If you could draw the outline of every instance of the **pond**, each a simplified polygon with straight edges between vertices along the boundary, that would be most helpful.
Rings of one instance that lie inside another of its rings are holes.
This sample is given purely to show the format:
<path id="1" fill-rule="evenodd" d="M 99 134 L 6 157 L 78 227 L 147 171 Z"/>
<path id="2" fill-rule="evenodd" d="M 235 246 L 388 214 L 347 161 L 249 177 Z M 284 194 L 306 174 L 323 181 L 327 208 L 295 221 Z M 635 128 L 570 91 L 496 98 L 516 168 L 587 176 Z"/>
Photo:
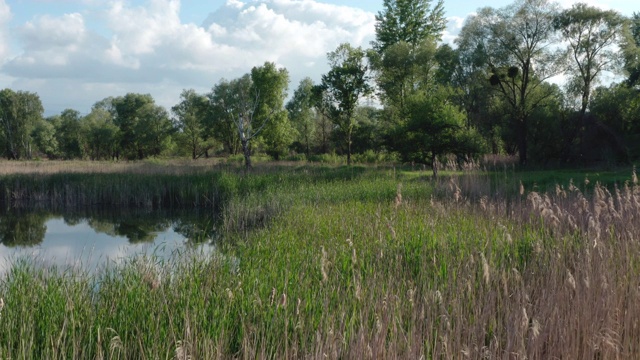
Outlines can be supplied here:
<path id="1" fill-rule="evenodd" d="M 4 274 L 16 259 L 24 258 L 46 266 L 55 265 L 61 267 L 80 267 L 92 271 L 110 263 L 120 263 L 135 255 L 142 254 L 154 255 L 160 258 L 168 258 L 177 251 L 195 250 L 207 253 L 215 250 L 215 241 L 217 237 L 216 223 L 211 211 L 143 211 L 98 209 L 91 208 L 73 211 L 66 210 L 64 214 L 43 210 L 17 210 L 0 212 L 0 275 Z"/>

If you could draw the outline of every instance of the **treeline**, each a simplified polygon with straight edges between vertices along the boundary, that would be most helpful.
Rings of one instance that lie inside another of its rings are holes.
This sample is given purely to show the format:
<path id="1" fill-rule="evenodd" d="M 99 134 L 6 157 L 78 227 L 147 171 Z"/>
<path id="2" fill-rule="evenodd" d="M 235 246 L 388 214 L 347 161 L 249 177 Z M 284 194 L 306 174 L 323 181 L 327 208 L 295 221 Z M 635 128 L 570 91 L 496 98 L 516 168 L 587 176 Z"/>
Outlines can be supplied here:
<path id="1" fill-rule="evenodd" d="M 7 89 L 0 91 L 0 150 L 8 160 L 45 156 L 52 159 L 142 159 L 152 156 L 189 156 L 194 159 L 202 157 L 242 154 L 248 167 L 253 153 L 265 153 L 276 159 L 287 157 L 301 159 L 333 153 L 345 155 L 350 164 L 353 154 L 365 154 L 372 159 L 388 159 L 429 164 L 437 174 L 438 156 L 454 154 L 461 160 L 484 153 L 519 155 L 520 163 L 554 163 L 632 162 L 640 156 L 640 13 L 627 18 L 614 11 L 606 11 L 579 3 L 564 11 L 555 3 L 544 0 L 519 0 L 501 9 L 483 7 L 467 20 L 453 47 L 440 42 L 446 22 L 443 2 L 384 0 L 383 9 L 376 17 L 376 39 L 368 50 L 343 44 L 327 56 L 330 69 L 316 85 L 309 77 L 299 82 L 288 102 L 289 73 L 270 62 L 254 68 L 241 78 L 219 81 L 206 95 L 184 89 L 179 102 L 169 110 L 155 104 L 150 94 L 132 94 L 100 100 L 85 117 L 71 108 L 53 117 L 43 118 L 43 107 L 37 94 Z M 608 72 L 616 75 L 619 81 L 608 86 L 600 86 Z M 550 81 L 563 76 L 565 85 L 561 87 Z"/>

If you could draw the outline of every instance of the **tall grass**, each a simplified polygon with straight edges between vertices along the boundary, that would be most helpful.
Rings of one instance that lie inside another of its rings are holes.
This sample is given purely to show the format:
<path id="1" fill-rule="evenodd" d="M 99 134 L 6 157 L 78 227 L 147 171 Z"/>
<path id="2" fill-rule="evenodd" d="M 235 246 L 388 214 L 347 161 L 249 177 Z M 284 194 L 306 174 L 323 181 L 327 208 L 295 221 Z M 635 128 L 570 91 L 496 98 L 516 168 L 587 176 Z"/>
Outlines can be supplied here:
<path id="1" fill-rule="evenodd" d="M 224 217 L 228 236 L 212 257 L 186 252 L 164 261 L 144 256 L 91 274 L 73 270 L 44 268 L 33 262 L 18 261 L 0 283 L 0 297 L 5 305 L 0 312 L 0 358 L 351 358 L 366 359 L 389 358 L 636 358 L 640 352 L 640 290 L 637 283 L 640 273 L 640 188 L 632 181 L 612 191 L 593 183 L 589 195 L 568 182 L 549 192 L 532 192 L 523 187 L 494 195 L 497 187 L 484 178 L 455 177 L 435 182 L 415 173 L 405 174 L 390 169 L 301 167 L 284 172 L 266 172 L 247 177 L 226 174 Z"/>

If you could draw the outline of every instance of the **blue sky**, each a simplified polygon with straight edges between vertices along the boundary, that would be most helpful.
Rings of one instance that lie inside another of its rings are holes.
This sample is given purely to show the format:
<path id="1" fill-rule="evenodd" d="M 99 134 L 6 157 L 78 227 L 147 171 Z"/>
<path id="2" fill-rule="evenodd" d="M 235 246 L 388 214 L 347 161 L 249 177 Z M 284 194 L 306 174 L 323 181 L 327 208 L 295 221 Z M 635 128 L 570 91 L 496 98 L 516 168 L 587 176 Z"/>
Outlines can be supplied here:
<path id="1" fill-rule="evenodd" d="M 366 48 L 374 37 L 374 15 L 381 10 L 383 1 L 290 0 L 67 0 L 0 0 L 0 87 L 37 92 L 43 103 L 46 115 L 58 114 L 67 107 L 88 113 L 92 104 L 108 96 L 119 96 L 130 92 L 151 93 L 158 103 L 169 108 L 177 102 L 182 89 L 192 88 L 205 93 L 222 78 L 234 78 L 250 71 L 251 67 L 271 61 L 288 69 L 291 77 L 290 93 L 302 78 L 308 76 L 317 81 L 327 69 L 325 55 L 343 41 Z M 452 42 L 465 17 L 481 6 L 503 7 L 513 1 L 497 0 L 486 2 L 445 0 L 446 14 L 450 21 L 443 40 Z M 615 9 L 628 16 L 640 9 L 627 0 L 586 0 L 589 4 L 608 9 Z M 560 5 L 567 7 L 576 1 L 561 0 Z"/>

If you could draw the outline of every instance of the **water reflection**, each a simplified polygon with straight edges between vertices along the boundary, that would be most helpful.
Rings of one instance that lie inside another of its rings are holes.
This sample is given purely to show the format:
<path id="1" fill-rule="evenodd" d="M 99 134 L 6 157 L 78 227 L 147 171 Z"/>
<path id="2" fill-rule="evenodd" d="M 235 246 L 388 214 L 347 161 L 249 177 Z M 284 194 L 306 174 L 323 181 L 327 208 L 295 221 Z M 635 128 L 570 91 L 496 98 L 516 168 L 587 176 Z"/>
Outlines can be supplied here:
<path id="1" fill-rule="evenodd" d="M 38 210 L 31 211 L 17 210 L 0 213 L 0 244 L 8 247 L 23 246 L 34 246 L 40 244 L 45 238 L 47 231 L 46 223 L 53 219 L 62 219 L 67 226 L 74 227 L 84 223 L 99 234 L 103 234 L 113 237 L 126 237 L 131 244 L 142 243 L 151 243 L 155 241 L 158 235 L 172 229 L 177 233 L 182 235 L 186 241 L 196 244 L 214 240 L 217 235 L 213 216 L 207 213 L 179 211 L 141 211 L 125 210 L 111 211 L 104 209 L 85 209 L 63 214 Z"/>
<path id="2" fill-rule="evenodd" d="M 94 268 L 104 263 L 112 261 L 119 262 L 134 254 L 143 253 L 152 253 L 160 257 L 167 257 L 177 250 L 186 249 L 193 249 L 207 252 L 212 251 L 217 235 L 214 218 L 210 212 L 184 211 L 142 211 L 126 210 L 110 211 L 106 209 L 84 209 L 62 214 L 41 210 L 27 211 L 15 209 L 9 212 L 0 213 L 0 273 L 4 273 L 9 263 L 20 257 L 26 257 L 42 262 L 46 265 L 79 265 Z"/>

